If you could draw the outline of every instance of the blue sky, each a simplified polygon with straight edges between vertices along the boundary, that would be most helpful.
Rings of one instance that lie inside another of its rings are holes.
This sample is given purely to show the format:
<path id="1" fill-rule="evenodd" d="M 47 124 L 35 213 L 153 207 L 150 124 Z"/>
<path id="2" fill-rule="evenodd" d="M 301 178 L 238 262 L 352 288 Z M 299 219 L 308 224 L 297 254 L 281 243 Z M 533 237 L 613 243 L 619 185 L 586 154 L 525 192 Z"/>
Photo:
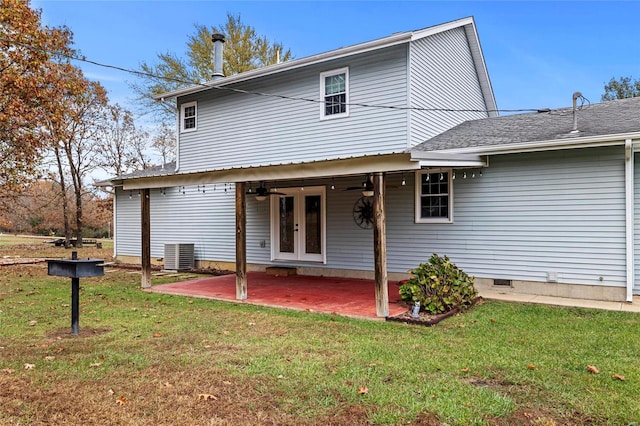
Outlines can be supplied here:
<path id="1" fill-rule="evenodd" d="M 579 91 L 593 103 L 599 102 L 604 83 L 612 77 L 629 76 L 640 78 L 640 32 L 634 24 L 640 14 L 640 2 L 557 1 L 553 2 L 487 1 L 203 1 L 81 1 L 32 0 L 31 6 L 42 10 L 43 23 L 53 26 L 66 25 L 74 32 L 75 45 L 87 59 L 128 68 L 136 68 L 142 60 L 153 63 L 160 52 L 184 53 L 187 37 L 194 32 L 194 23 L 210 26 L 225 24 L 227 12 L 240 14 L 243 22 L 254 27 L 259 34 L 284 44 L 298 58 L 390 35 L 396 32 L 414 30 L 469 16 L 474 16 L 498 107 L 503 109 L 556 108 L 570 105 L 572 92 Z M 77 62 L 89 78 L 98 80 L 108 89 L 111 100 L 131 108 L 132 93 L 127 83 L 136 78 L 126 73 Z"/>

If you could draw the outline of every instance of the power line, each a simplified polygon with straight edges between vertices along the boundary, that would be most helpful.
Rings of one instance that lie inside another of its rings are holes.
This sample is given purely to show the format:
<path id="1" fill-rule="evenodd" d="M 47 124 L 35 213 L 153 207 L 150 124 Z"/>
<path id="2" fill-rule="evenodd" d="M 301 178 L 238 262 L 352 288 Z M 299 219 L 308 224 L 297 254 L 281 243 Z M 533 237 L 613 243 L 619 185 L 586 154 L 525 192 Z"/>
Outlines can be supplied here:
<path id="1" fill-rule="evenodd" d="M 29 49 L 36 50 L 52 55 L 64 57 L 68 59 L 94 65 L 99 67 L 111 69 L 139 76 L 162 80 L 182 84 L 189 86 L 198 86 L 209 89 L 213 89 L 260 96 L 278 98 L 286 100 L 301 101 L 315 103 L 324 103 L 325 100 L 296 97 L 272 93 L 245 90 L 236 88 L 215 86 L 211 84 L 157 75 L 148 72 L 126 68 L 119 66 L 100 62 L 88 59 L 84 56 L 78 56 L 62 52 L 55 52 L 36 46 L 21 42 L 0 37 L 0 41 L 15 44 Z M 495 109 L 491 110 L 483 109 L 433 108 L 357 103 L 353 103 L 341 103 L 342 105 L 353 106 L 368 108 L 375 108 L 397 110 L 409 110 L 427 112 L 473 112 L 482 113 L 503 112 L 507 113 L 526 112 L 546 112 L 546 110 L 536 108 L 518 109 Z"/>

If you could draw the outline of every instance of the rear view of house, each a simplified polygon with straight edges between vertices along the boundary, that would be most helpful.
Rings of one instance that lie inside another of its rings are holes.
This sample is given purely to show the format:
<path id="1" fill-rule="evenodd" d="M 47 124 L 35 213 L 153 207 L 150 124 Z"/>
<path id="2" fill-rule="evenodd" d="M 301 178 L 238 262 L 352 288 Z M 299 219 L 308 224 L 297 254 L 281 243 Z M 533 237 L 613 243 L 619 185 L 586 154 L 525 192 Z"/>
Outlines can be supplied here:
<path id="1" fill-rule="evenodd" d="M 238 299 L 249 298 L 245 270 L 279 266 L 295 268 L 299 274 L 375 278 L 378 315 L 385 316 L 387 278 L 398 279 L 435 253 L 446 255 L 477 279 L 477 284 L 517 291 L 619 300 L 630 299 L 633 252 L 628 243 L 634 241 L 633 224 L 633 143 L 640 130 L 634 123 L 617 128 L 607 114 L 614 112 L 625 120 L 638 108 L 636 103 L 601 104 L 579 111 L 585 126 L 574 133 L 572 109 L 498 118 L 495 101 L 472 17 L 392 36 L 227 77 L 218 76 L 208 83 L 161 95 L 176 99 L 179 115 L 177 163 L 109 180 L 115 188 L 115 255 L 125 261 L 162 262 L 166 246 L 192 245 L 196 264 L 236 270 Z M 602 119 L 611 125 L 599 129 Z"/>

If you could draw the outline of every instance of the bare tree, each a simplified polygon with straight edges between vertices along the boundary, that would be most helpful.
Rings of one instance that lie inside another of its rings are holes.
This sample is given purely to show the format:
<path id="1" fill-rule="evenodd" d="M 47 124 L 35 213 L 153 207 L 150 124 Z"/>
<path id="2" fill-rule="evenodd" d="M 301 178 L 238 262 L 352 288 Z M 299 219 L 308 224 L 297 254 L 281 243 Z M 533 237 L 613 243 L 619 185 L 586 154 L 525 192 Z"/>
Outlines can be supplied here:
<path id="1" fill-rule="evenodd" d="M 61 77 L 67 89 L 61 102 L 65 114 L 49 118 L 44 135 L 47 139 L 56 163 L 61 193 L 63 199 L 65 227 L 65 237 L 68 244 L 71 232 L 69 222 L 66 196 L 68 181 L 73 189 L 75 221 L 73 226 L 78 247 L 82 247 L 83 217 L 83 197 L 85 193 L 85 180 L 97 165 L 97 152 L 93 146 L 102 131 L 102 127 L 105 121 L 107 102 L 106 90 L 98 83 L 88 81 L 78 68 L 61 70 Z"/>
<path id="2" fill-rule="evenodd" d="M 153 137 L 151 145 L 160 155 L 162 159 L 162 164 L 163 166 L 175 159 L 176 139 L 176 134 L 174 128 L 169 126 L 166 123 L 162 123 Z"/>
<path id="3" fill-rule="evenodd" d="M 147 168 L 152 164 L 147 152 L 149 148 L 149 134 L 136 128 L 132 113 L 117 104 L 108 107 L 100 133 L 97 140 L 96 149 L 100 157 L 100 165 L 107 173 L 119 176 L 141 168 Z"/>

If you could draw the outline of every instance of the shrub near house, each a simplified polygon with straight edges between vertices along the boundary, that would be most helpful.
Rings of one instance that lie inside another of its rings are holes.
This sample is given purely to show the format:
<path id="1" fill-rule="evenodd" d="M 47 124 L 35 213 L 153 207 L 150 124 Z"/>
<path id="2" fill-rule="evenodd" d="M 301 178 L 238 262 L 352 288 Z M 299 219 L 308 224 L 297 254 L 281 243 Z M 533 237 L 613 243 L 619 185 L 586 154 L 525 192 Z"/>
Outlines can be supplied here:
<path id="1" fill-rule="evenodd" d="M 477 293 L 473 284 L 473 276 L 468 275 L 451 262 L 447 256 L 439 256 L 434 253 L 427 263 L 422 263 L 415 269 L 411 271 L 412 277 L 400 286 L 399 290 L 403 300 L 411 303 L 420 302 L 421 310 L 431 314 L 437 314 L 450 311 L 455 308 L 463 310 L 469 307 L 477 297 Z"/>

